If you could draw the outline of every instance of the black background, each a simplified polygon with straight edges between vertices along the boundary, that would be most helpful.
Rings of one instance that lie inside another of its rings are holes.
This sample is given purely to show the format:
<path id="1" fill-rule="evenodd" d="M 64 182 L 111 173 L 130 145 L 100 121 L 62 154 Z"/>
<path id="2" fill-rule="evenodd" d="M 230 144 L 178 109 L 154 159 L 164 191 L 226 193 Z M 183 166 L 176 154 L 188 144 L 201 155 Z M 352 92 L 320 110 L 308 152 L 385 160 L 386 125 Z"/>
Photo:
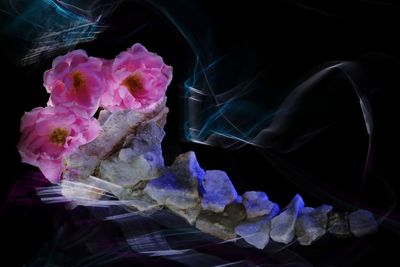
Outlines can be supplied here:
<path id="1" fill-rule="evenodd" d="M 163 144 L 166 160 L 169 164 L 177 154 L 189 150 L 195 150 L 201 165 L 206 169 L 222 169 L 227 171 L 238 191 L 255 190 L 267 191 L 270 198 L 284 206 L 298 191 L 311 206 L 328 203 L 342 210 L 348 207 L 332 200 L 331 195 L 353 206 L 369 208 L 379 215 L 384 215 L 399 190 L 395 183 L 400 173 L 398 169 L 398 151 L 399 141 L 396 135 L 398 83 L 399 72 L 398 63 L 400 43 L 397 36 L 399 31 L 400 7 L 388 2 L 358 1 L 346 1 L 343 5 L 332 0 L 317 4 L 308 1 L 248 1 L 235 3 L 231 1 L 199 1 L 180 6 L 178 2 L 171 1 L 175 14 L 199 12 L 206 21 L 193 22 L 203 31 L 195 38 L 208 37 L 197 41 L 209 50 L 201 51 L 211 58 L 224 54 L 232 54 L 240 67 L 232 82 L 260 68 L 268 70 L 268 85 L 278 91 L 289 91 L 327 62 L 335 61 L 356 60 L 367 55 L 375 55 L 361 61 L 369 67 L 367 73 L 379 78 L 372 79 L 376 90 L 372 96 L 375 109 L 376 137 L 374 156 L 374 170 L 362 198 L 358 198 L 361 175 L 368 141 L 358 103 L 353 93 L 341 93 L 330 101 L 344 104 L 337 116 L 343 123 L 327 133 L 317 137 L 305 147 L 289 155 L 279 155 L 300 168 L 304 172 L 313 174 L 305 177 L 318 177 L 317 183 L 325 195 L 310 187 L 302 180 L 295 180 L 300 169 L 282 170 L 282 166 L 268 156 L 268 152 L 249 146 L 236 150 L 230 150 L 185 142 L 182 137 L 183 109 L 183 82 L 191 73 L 194 62 L 194 55 L 186 40 L 162 12 L 150 4 L 133 1 L 124 1 L 107 20 L 109 28 L 94 41 L 76 46 L 87 50 L 89 55 L 111 58 L 137 41 L 163 57 L 166 62 L 174 67 L 174 79 L 168 91 L 168 104 L 170 112 L 166 129 L 167 135 Z M 12 252 L 18 256 L 8 258 L 19 267 L 33 258 L 41 246 L 51 237 L 67 215 L 45 206 L 28 189 L 26 198 L 33 201 L 28 205 L 14 203 L 9 194 L 16 182 L 25 179 L 26 172 L 35 169 L 21 163 L 15 147 L 19 137 L 19 122 L 23 112 L 46 103 L 48 96 L 42 85 L 42 73 L 51 66 L 51 58 L 43 58 L 39 62 L 23 67 L 16 63 L 28 43 L 11 34 L 1 34 L 1 82 L 3 119 L 2 132 L 3 172 L 0 189 L 3 202 L 1 220 L 6 257 Z M 396 259 L 399 245 L 397 219 L 399 214 L 397 206 L 391 215 L 392 223 L 384 224 L 379 233 L 365 238 L 333 241 L 329 244 L 320 244 L 321 248 L 293 248 L 317 266 L 352 266 L 368 263 L 388 265 L 389 259 Z M 347 86 L 339 75 L 328 78 L 324 86 L 334 92 Z M 390 193 L 375 180 L 383 177 L 391 189 Z M 132 34 L 133 30 L 145 24 L 144 28 Z M 11 18 L 4 15 L 1 21 L 5 23 Z"/>

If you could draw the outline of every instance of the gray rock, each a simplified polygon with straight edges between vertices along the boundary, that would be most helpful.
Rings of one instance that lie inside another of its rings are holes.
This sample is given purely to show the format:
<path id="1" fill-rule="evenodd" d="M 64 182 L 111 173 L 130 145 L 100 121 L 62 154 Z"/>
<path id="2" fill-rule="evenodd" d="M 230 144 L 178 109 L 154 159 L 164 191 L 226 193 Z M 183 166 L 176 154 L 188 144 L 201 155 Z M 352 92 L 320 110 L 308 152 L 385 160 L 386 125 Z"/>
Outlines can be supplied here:
<path id="1" fill-rule="evenodd" d="M 235 201 L 228 205 L 226 207 L 222 213 L 217 213 L 210 211 L 202 211 L 196 221 L 195 227 L 204 232 L 212 235 L 224 240 L 230 240 L 236 237 L 235 227 L 244 219 L 246 215 L 244 207 L 239 198 Z"/>
<path id="2" fill-rule="evenodd" d="M 101 110 L 99 113 L 98 119 L 97 119 L 100 125 L 103 126 L 104 124 L 110 116 L 111 116 L 112 112 L 105 110 Z"/>
<path id="3" fill-rule="evenodd" d="M 196 221 L 196 222 L 195 226 L 201 231 L 212 235 L 223 240 L 230 240 L 236 238 L 236 234 L 234 230 L 234 226 L 229 222 L 229 220 L 224 219 L 219 216 L 215 214 L 200 214 Z"/>
<path id="4" fill-rule="evenodd" d="M 147 211 L 151 210 L 155 208 L 159 208 L 161 205 L 151 198 L 145 193 L 144 194 L 143 190 L 146 184 L 146 182 L 142 181 L 141 182 L 135 185 L 136 186 L 131 186 L 123 187 L 123 190 L 116 194 L 115 195 L 128 206 L 132 207 L 140 211 Z"/>
<path id="5" fill-rule="evenodd" d="M 250 191 L 243 194 L 243 203 L 246 209 L 247 217 L 248 219 L 258 217 L 265 215 L 268 215 L 272 213 L 278 213 L 279 211 L 279 206 L 278 206 L 274 203 L 270 201 L 269 200 L 267 195 L 263 192 Z"/>
<path id="6" fill-rule="evenodd" d="M 143 192 L 138 192 L 137 194 L 133 194 L 130 198 L 126 199 L 126 205 L 129 206 L 133 207 L 138 210 L 141 211 L 146 211 L 161 207 L 159 204 Z"/>
<path id="7" fill-rule="evenodd" d="M 246 192 L 243 197 L 239 196 L 226 173 L 222 171 L 212 170 L 205 172 L 200 166 L 193 151 L 179 155 L 169 168 L 165 168 L 162 155 L 161 143 L 165 133 L 163 129 L 168 111 L 163 100 L 154 110 L 143 113 L 127 110 L 114 112 L 100 111 L 99 121 L 102 126 L 102 133 L 91 143 L 81 146 L 76 152 L 64 158 L 65 166 L 61 188 L 64 195 L 75 200 L 77 204 L 87 205 L 96 204 L 104 194 L 111 193 L 118 197 L 119 203 L 140 211 L 149 211 L 159 208 L 165 207 L 182 217 L 202 231 L 225 240 L 230 240 L 239 235 L 250 244 L 262 250 L 268 243 L 270 239 L 287 244 L 293 240 L 295 232 L 301 245 L 308 245 L 325 233 L 328 223 L 328 231 L 338 236 L 348 236 L 350 232 L 346 214 L 334 214 L 328 218 L 327 214 L 331 211 L 332 207 L 324 205 L 318 208 L 304 208 L 304 201 L 297 194 L 282 213 L 276 216 L 279 212 L 279 206 L 269 200 L 264 192 Z M 372 214 L 363 210 L 352 213 L 349 218 L 351 230 L 357 237 L 377 230 L 377 224 Z"/>
<path id="8" fill-rule="evenodd" d="M 328 216 L 328 232 L 333 235 L 339 238 L 343 238 L 350 237 L 351 235 L 348 222 L 348 217 L 347 213 L 345 213 L 331 212 Z"/>
<path id="9" fill-rule="evenodd" d="M 198 189 L 205 174 L 205 171 L 201 168 L 193 151 L 190 151 L 185 153 L 178 155 L 173 163 L 170 168 L 170 169 L 177 177 L 181 177 L 182 179 L 187 181 L 191 185 L 189 186 Z"/>
<path id="10" fill-rule="evenodd" d="M 98 137 L 90 143 L 83 145 L 75 152 L 67 156 L 64 160 L 66 165 L 63 174 L 64 179 L 71 180 L 83 180 L 91 175 L 100 176 L 98 172 L 101 161 L 105 161 L 102 171 L 107 170 L 105 176 L 112 176 L 118 175 L 118 171 L 114 171 L 120 166 L 115 167 L 115 163 L 122 160 L 123 169 L 126 169 L 125 162 L 129 163 L 129 149 L 125 151 L 125 148 L 132 148 L 132 144 L 125 143 L 128 137 L 144 134 L 138 138 L 142 140 L 151 136 L 142 129 L 148 124 L 156 124 L 161 130 L 164 126 L 168 109 L 163 101 L 152 113 L 140 113 L 130 110 L 117 111 L 112 113 L 105 111 L 100 112 L 100 117 L 102 125 L 102 130 Z M 146 151 L 142 156 L 147 161 L 152 155 L 148 156 Z M 156 136 L 162 138 L 163 134 Z M 151 140 L 151 144 L 155 143 Z M 124 150 L 121 152 L 121 148 Z"/>
<path id="11" fill-rule="evenodd" d="M 161 147 L 161 142 L 165 134 L 162 128 L 154 122 L 139 125 L 135 134 L 127 135 L 123 145 L 118 154 L 107 160 L 103 160 L 100 164 L 99 173 L 98 175 L 102 178 L 113 183 L 124 186 L 130 185 L 134 185 L 140 181 L 153 179 L 159 177 L 162 173 L 164 166 Z"/>
<path id="12" fill-rule="evenodd" d="M 248 243 L 254 246 L 259 249 L 263 249 L 268 244 L 271 227 L 271 220 L 270 216 L 264 216 L 256 218 L 249 220 L 247 220 L 241 223 L 235 228 L 235 232 L 240 236 Z"/>
<path id="13" fill-rule="evenodd" d="M 203 210 L 209 210 L 217 213 L 225 210 L 225 206 L 233 202 L 238 196 L 236 191 L 229 178 L 225 172 L 217 170 L 210 170 L 205 173 L 202 185 L 204 190 L 201 205 Z"/>
<path id="14" fill-rule="evenodd" d="M 169 205 L 168 208 L 173 212 L 185 219 L 189 224 L 193 225 L 198 217 L 201 211 L 201 209 L 200 205 L 196 205 L 196 206 L 185 209 L 176 208 L 175 206 Z"/>
<path id="15" fill-rule="evenodd" d="M 165 103 L 161 103 L 155 110 L 150 113 L 143 113 L 130 110 L 124 110 L 112 112 L 105 120 L 102 126 L 103 130 L 95 140 L 83 147 L 87 155 L 96 155 L 99 159 L 104 159 L 117 152 L 127 136 L 131 134 L 136 134 L 137 127 L 144 123 L 156 122 L 162 129 L 164 127 L 168 110 L 165 106 Z M 107 113 L 103 116 L 106 117 Z"/>
<path id="16" fill-rule="evenodd" d="M 177 176 L 169 170 L 166 170 L 163 176 L 156 179 L 150 181 L 147 185 L 144 190 L 147 194 L 159 203 L 168 206 L 172 206 L 177 208 L 186 209 L 196 206 L 200 201 L 198 192 L 197 187 L 193 187 L 190 182 L 186 179 Z"/>
<path id="17" fill-rule="evenodd" d="M 76 181 L 80 181 L 84 182 L 86 178 L 95 173 L 97 167 L 100 161 L 96 156 L 92 156 L 85 154 L 83 150 L 78 149 L 76 152 L 69 155 L 64 158 L 64 164 L 65 166 L 63 172 L 63 179 L 66 180 Z"/>
<path id="18" fill-rule="evenodd" d="M 110 182 L 124 186 L 130 185 L 134 185 L 143 180 L 149 180 L 158 177 L 162 174 L 161 168 L 154 168 L 142 155 L 133 159 L 128 162 L 122 161 L 115 157 L 109 160 L 102 161 L 100 165 L 98 176 Z"/>
<path id="19" fill-rule="evenodd" d="M 162 155 L 161 143 L 165 135 L 163 128 L 155 122 L 150 122 L 145 124 L 138 126 L 135 133 L 126 136 L 123 146 L 120 150 L 118 155 L 121 160 L 127 161 L 138 156 L 142 155 L 148 160 L 154 161 L 156 165 L 162 166 L 164 165 Z M 147 158 L 151 157 L 152 159 L 147 159 Z"/>
<path id="20" fill-rule="evenodd" d="M 233 202 L 227 205 L 222 213 L 222 216 L 230 218 L 233 222 L 235 224 L 236 224 L 242 221 L 246 218 L 246 213 L 245 208 L 243 204 L 242 197 L 240 196 L 238 196 Z"/>
<path id="21" fill-rule="evenodd" d="M 84 182 L 87 186 L 88 185 L 101 189 L 106 192 L 112 193 L 113 195 L 118 196 L 124 191 L 124 188 L 122 186 L 115 184 L 109 182 L 94 176 L 90 176 L 84 180 Z"/>
<path id="22" fill-rule="evenodd" d="M 134 132 L 135 128 L 142 122 L 146 119 L 145 114 L 133 111 L 134 110 L 120 110 L 112 113 L 104 122 L 102 126 L 103 130 L 100 134 L 95 140 L 90 143 L 83 146 L 84 151 L 89 155 L 94 155 L 101 159 L 105 159 L 111 154 L 115 152 L 117 147 L 123 142 L 125 137 L 130 134 Z"/>
<path id="23" fill-rule="evenodd" d="M 332 210 L 332 206 L 324 205 L 316 208 L 307 207 L 303 209 L 302 214 L 297 220 L 295 227 L 295 232 L 297 239 L 301 245 L 310 245 L 314 241 L 323 236 L 326 232 L 327 225 L 328 219 L 328 213 Z"/>
<path id="24" fill-rule="evenodd" d="M 366 210 L 360 209 L 349 214 L 348 218 L 351 232 L 357 237 L 360 237 L 365 235 L 368 234 L 376 232 L 378 229 L 378 224 L 373 214 L 370 212 Z"/>
<path id="25" fill-rule="evenodd" d="M 151 180 L 147 185 L 143 191 L 160 204 L 164 205 L 173 211 L 183 216 L 191 223 L 193 223 L 198 213 L 200 203 L 199 184 L 199 180 L 203 180 L 204 171 L 201 169 L 193 152 L 188 152 L 179 156 L 178 156 L 170 168 L 165 170 L 165 173 L 159 178 Z"/>
<path id="26" fill-rule="evenodd" d="M 283 212 L 282 212 L 277 216 L 272 219 L 270 236 L 274 241 L 287 244 L 293 240 L 294 236 L 294 230 L 296 221 L 298 217 L 301 213 L 304 206 L 304 202 L 300 195 L 296 195 L 288 205 Z"/>

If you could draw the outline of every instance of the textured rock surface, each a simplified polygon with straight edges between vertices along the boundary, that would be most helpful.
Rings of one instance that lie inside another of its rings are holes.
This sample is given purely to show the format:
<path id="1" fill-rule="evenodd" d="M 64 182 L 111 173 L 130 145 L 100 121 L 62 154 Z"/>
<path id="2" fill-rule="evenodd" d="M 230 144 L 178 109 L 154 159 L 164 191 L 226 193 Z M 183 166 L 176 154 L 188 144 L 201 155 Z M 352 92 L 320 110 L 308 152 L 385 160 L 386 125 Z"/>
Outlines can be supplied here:
<path id="1" fill-rule="evenodd" d="M 184 209 L 181 209 L 171 205 L 167 207 L 169 208 L 169 209 L 178 215 L 184 218 L 189 224 L 193 225 L 195 222 L 201 211 L 200 205 L 196 205 L 196 206 Z"/>
<path id="2" fill-rule="evenodd" d="M 343 213 L 333 212 L 329 214 L 328 221 L 328 232 L 333 235 L 337 237 L 342 238 L 350 237 L 351 235 L 348 222 L 348 217 L 347 213 Z"/>
<path id="3" fill-rule="evenodd" d="M 200 204 L 199 183 L 203 178 L 204 172 L 199 165 L 193 152 L 189 152 L 179 155 L 170 168 L 165 170 L 165 174 L 156 179 L 151 179 L 143 191 L 157 202 L 186 217 L 190 223 L 194 222 Z M 196 212 L 190 211 L 188 210 L 193 208 Z"/>
<path id="4" fill-rule="evenodd" d="M 193 151 L 191 151 L 178 155 L 173 163 L 169 169 L 179 177 L 187 177 L 189 182 L 190 182 L 192 187 L 196 187 L 198 188 L 206 172 L 201 168 Z"/>
<path id="5" fill-rule="evenodd" d="M 302 214 L 297 220 L 295 227 L 295 232 L 297 239 L 301 245 L 310 245 L 314 241 L 323 236 L 326 232 L 327 225 L 328 219 L 328 213 L 332 210 L 332 206 L 324 205 L 316 208 L 307 207 L 303 209 Z"/>
<path id="6" fill-rule="evenodd" d="M 157 178 L 163 174 L 164 165 L 161 147 L 161 143 L 165 133 L 163 129 L 168 111 L 164 101 L 151 113 L 140 113 L 128 110 L 115 112 L 101 111 L 99 117 L 99 121 L 103 128 L 101 134 L 92 142 L 81 147 L 65 159 L 66 166 L 64 172 L 64 180 L 74 183 L 81 183 L 93 187 L 98 191 L 109 192 L 118 197 L 122 203 L 141 211 L 160 206 L 156 201 L 148 196 L 143 190 L 147 180 Z M 73 199 L 77 200 L 79 193 L 81 198 L 86 194 L 85 198 L 94 198 L 87 191 L 79 192 L 70 185 L 62 189 Z"/>
<path id="7" fill-rule="evenodd" d="M 204 232 L 208 233 L 221 239 L 226 240 L 234 239 L 236 236 L 235 228 L 246 216 L 244 207 L 240 200 L 240 199 L 226 206 L 225 210 L 221 213 L 217 213 L 210 211 L 202 211 L 196 221 L 196 228 Z"/>
<path id="8" fill-rule="evenodd" d="M 107 160 L 103 160 L 100 164 L 99 172 L 99 176 L 113 183 L 121 185 L 134 185 L 140 181 L 153 179 L 159 177 L 162 173 L 164 166 L 161 147 L 161 142 L 165 134 L 162 128 L 153 122 L 137 126 L 137 134 L 131 134 L 127 136 L 121 149 L 118 153 Z"/>
<path id="9" fill-rule="evenodd" d="M 222 213 L 222 216 L 232 218 L 233 222 L 236 224 L 242 221 L 246 218 L 246 213 L 245 208 L 243 204 L 242 197 L 240 196 L 238 196 L 233 202 L 227 205 Z"/>
<path id="10" fill-rule="evenodd" d="M 200 198 L 197 190 L 197 186 L 193 186 L 190 182 L 183 177 L 176 176 L 175 174 L 170 171 L 166 170 L 163 176 L 156 179 L 150 181 L 144 190 L 147 194 L 157 201 L 157 202 L 167 206 L 173 206 L 179 208 L 185 209 L 196 206 L 199 202 Z"/>
<path id="11" fill-rule="evenodd" d="M 102 127 L 104 124 L 111 115 L 112 113 L 110 111 L 104 110 L 102 110 L 99 112 L 98 121 L 99 122 Z"/>
<path id="12" fill-rule="evenodd" d="M 94 176 L 90 176 L 84 180 L 82 181 L 86 184 L 103 190 L 107 192 L 110 192 L 116 196 L 119 196 L 122 192 L 124 189 L 123 187 L 117 184 L 111 183 L 109 182 Z"/>
<path id="13" fill-rule="evenodd" d="M 259 217 L 264 215 L 268 215 L 272 213 L 278 213 L 279 211 L 279 206 L 273 202 L 269 201 L 267 194 L 264 192 L 250 191 L 243 194 L 243 203 L 246 209 L 247 217 L 248 218 L 252 218 Z"/>
<path id="14" fill-rule="evenodd" d="M 152 166 L 151 162 L 148 162 L 143 155 L 141 155 L 128 161 L 124 161 L 119 159 L 118 157 L 114 157 L 109 160 L 102 161 L 100 165 L 98 176 L 110 182 L 119 184 L 124 185 L 134 185 L 143 180 L 149 180 L 160 176 L 162 169 Z"/>
<path id="15" fill-rule="evenodd" d="M 119 194 L 115 194 L 120 200 L 127 201 L 127 205 L 136 209 L 140 211 L 145 211 L 153 209 L 162 206 L 146 194 L 143 190 L 146 184 L 145 182 L 141 182 L 133 186 L 124 187 L 122 191 Z"/>
<path id="16" fill-rule="evenodd" d="M 95 173 L 97 167 L 100 161 L 96 156 L 92 156 L 85 154 L 83 150 L 79 150 L 74 153 L 66 157 L 64 160 L 65 167 L 63 171 L 63 180 L 83 180 L 87 178 L 91 175 Z"/>
<path id="17" fill-rule="evenodd" d="M 140 113 L 130 110 L 118 111 L 111 113 L 104 111 L 100 112 L 100 121 L 102 124 L 102 131 L 96 139 L 89 143 L 80 147 L 76 152 L 66 157 L 65 162 L 64 179 L 73 180 L 83 180 L 91 175 L 106 179 L 112 180 L 116 178 L 126 180 L 130 162 L 144 168 L 149 172 L 148 177 L 156 176 L 156 170 L 162 163 L 162 157 L 154 156 L 162 153 L 157 152 L 164 134 L 163 129 L 168 111 L 163 102 L 151 113 Z M 136 145 L 143 140 L 147 142 L 147 145 L 140 147 Z M 135 158 L 131 153 L 133 149 L 134 152 L 143 152 L 140 157 L 137 153 Z M 103 165 L 101 169 L 101 173 L 99 173 L 99 165 Z M 142 169 L 140 175 L 144 175 Z M 155 162 L 150 161 L 151 157 Z M 148 150 L 144 151 L 145 147 Z M 101 177 L 103 175 L 108 177 Z"/>
<path id="18" fill-rule="evenodd" d="M 279 214 L 279 215 L 272 219 L 270 236 L 274 241 L 287 244 L 293 240 L 294 236 L 294 231 L 295 225 L 297 218 L 301 213 L 304 206 L 304 202 L 302 198 L 297 194 L 288 205 L 283 212 Z"/>
<path id="19" fill-rule="evenodd" d="M 235 240 L 238 234 L 248 243 L 262 250 L 268 243 L 270 238 L 277 242 L 288 244 L 293 240 L 295 233 L 301 245 L 308 245 L 323 235 L 327 229 L 332 234 L 341 237 L 350 236 L 350 230 L 356 237 L 376 231 L 378 225 L 370 211 L 361 210 L 351 213 L 349 217 L 344 213 L 331 213 L 332 206 L 323 205 L 317 208 L 304 208 L 304 202 L 300 196 L 296 195 L 286 208 L 279 214 L 279 206 L 269 200 L 267 194 L 263 192 L 251 191 L 239 196 L 225 171 L 213 170 L 204 171 L 200 166 L 193 151 L 179 155 L 170 167 L 165 167 L 162 155 L 161 143 L 165 133 L 163 129 L 168 111 L 163 101 L 152 113 L 139 113 L 134 111 L 100 112 L 99 121 L 103 128 L 101 134 L 92 142 L 81 147 L 74 153 L 64 159 L 65 166 L 61 188 L 62 194 L 74 201 L 74 205 L 107 205 L 117 197 L 116 205 L 121 205 L 144 212 L 165 208 L 182 217 L 202 231 L 224 240 Z"/>
<path id="20" fill-rule="evenodd" d="M 350 231 L 357 237 L 360 237 L 365 235 L 368 234 L 376 232 L 378 229 L 378 224 L 373 214 L 369 211 L 360 209 L 349 214 L 348 218 L 349 220 Z"/>
<path id="21" fill-rule="evenodd" d="M 116 147 L 123 141 L 126 136 L 133 132 L 138 125 L 145 120 L 146 116 L 145 114 L 133 111 L 127 110 L 123 110 L 114 112 L 105 120 L 102 126 L 103 130 L 100 134 L 95 140 L 88 144 L 83 146 L 82 149 L 89 155 L 94 155 L 101 159 L 107 158 L 110 154 L 114 152 Z"/>
<path id="22" fill-rule="evenodd" d="M 263 217 L 256 218 L 242 222 L 235 228 L 235 232 L 240 236 L 248 243 L 254 246 L 259 249 L 262 249 L 268 244 L 271 227 L 271 220 L 270 216 L 261 216 Z"/>
<path id="23" fill-rule="evenodd" d="M 202 201 L 201 203 L 202 209 L 212 211 L 217 213 L 225 210 L 225 206 L 233 202 L 238 196 L 236 191 L 234 187 L 226 173 L 222 171 L 216 170 L 210 170 L 205 173 L 202 185 L 204 190 Z"/>

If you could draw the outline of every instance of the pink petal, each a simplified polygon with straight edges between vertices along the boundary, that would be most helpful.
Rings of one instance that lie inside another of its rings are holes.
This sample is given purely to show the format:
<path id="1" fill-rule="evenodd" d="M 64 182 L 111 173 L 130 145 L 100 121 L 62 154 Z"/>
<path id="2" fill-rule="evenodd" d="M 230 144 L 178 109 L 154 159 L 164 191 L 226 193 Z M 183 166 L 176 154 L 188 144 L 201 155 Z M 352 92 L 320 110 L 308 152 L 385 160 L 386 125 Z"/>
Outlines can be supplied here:
<path id="1" fill-rule="evenodd" d="M 58 183 L 61 179 L 62 167 L 62 163 L 61 159 L 57 160 L 52 160 L 40 159 L 38 165 L 39 163 L 39 168 L 46 178 L 50 181 L 54 183 Z"/>

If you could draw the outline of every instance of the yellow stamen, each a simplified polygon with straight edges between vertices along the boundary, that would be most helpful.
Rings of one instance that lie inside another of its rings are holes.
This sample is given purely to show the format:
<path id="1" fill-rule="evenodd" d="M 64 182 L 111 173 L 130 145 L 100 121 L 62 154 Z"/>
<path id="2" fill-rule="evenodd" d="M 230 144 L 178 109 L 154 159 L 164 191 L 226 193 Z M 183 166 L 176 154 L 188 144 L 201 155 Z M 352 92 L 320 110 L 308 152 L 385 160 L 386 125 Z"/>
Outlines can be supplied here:
<path id="1" fill-rule="evenodd" d="M 64 145 L 69 134 L 67 129 L 63 128 L 55 128 L 50 135 L 50 141 L 53 143 L 57 145 L 62 146 Z"/>
<path id="2" fill-rule="evenodd" d="M 85 87 L 86 81 L 84 75 L 79 71 L 75 71 L 71 73 L 72 76 L 74 89 L 76 92 L 79 91 Z"/>
<path id="3" fill-rule="evenodd" d="M 137 74 L 133 74 L 135 75 L 131 75 L 124 79 L 122 83 L 123 86 L 127 87 L 128 91 L 134 96 L 139 92 L 143 90 L 143 85 L 140 76 Z"/>

